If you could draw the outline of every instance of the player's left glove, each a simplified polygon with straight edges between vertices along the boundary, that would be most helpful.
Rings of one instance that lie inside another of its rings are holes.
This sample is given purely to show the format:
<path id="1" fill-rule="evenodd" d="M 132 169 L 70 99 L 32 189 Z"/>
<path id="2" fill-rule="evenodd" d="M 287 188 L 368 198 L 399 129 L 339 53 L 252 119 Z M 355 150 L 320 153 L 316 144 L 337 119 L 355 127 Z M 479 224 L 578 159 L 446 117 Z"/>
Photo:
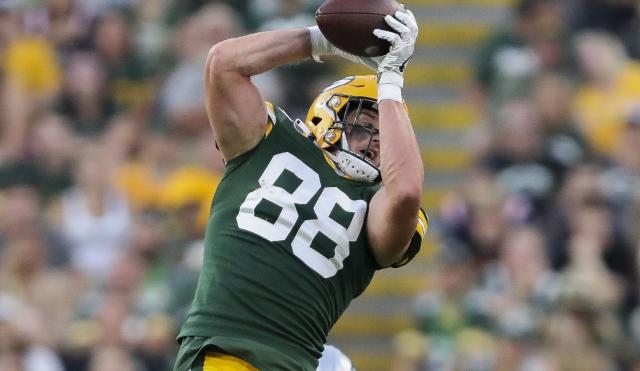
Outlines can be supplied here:
<path id="1" fill-rule="evenodd" d="M 395 17 L 389 15 L 384 18 L 389 26 L 398 33 L 377 29 L 373 31 L 374 35 L 379 38 L 388 41 L 391 45 L 390 51 L 383 58 L 378 67 L 379 101 L 385 99 L 389 99 L 402 102 L 401 90 L 403 86 L 404 78 L 404 71 L 409 60 L 414 53 L 416 40 L 419 32 L 419 28 L 416 20 L 411 10 L 397 11 Z"/>
<path id="2" fill-rule="evenodd" d="M 361 57 L 346 52 L 336 47 L 330 43 L 322 33 L 318 26 L 308 27 L 310 33 L 312 49 L 312 56 L 316 61 L 321 62 L 321 56 L 339 56 L 352 62 L 366 66 L 377 72 L 380 63 L 383 59 L 383 57 Z"/>

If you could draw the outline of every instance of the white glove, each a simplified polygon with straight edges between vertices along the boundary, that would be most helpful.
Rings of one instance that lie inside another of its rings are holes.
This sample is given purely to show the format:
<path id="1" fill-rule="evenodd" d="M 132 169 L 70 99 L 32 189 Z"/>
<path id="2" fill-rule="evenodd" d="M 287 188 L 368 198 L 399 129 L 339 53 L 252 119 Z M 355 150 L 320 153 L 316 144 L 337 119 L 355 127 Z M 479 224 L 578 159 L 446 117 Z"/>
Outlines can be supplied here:
<path id="1" fill-rule="evenodd" d="M 389 15 L 385 17 L 386 22 L 398 33 L 379 29 L 373 31 L 375 36 L 387 41 L 391 44 L 390 50 L 379 64 L 378 68 L 379 100 L 390 99 L 395 101 L 402 102 L 402 97 L 401 90 L 403 86 L 404 78 L 404 70 L 409 60 L 414 53 L 415 45 L 419 30 L 416 19 L 410 10 L 396 12 L 394 17 Z"/>
<path id="2" fill-rule="evenodd" d="M 312 56 L 317 62 L 321 62 L 321 56 L 339 56 L 352 62 L 366 66 L 375 71 L 378 71 L 379 65 L 383 58 L 384 57 L 361 57 L 346 52 L 332 45 L 321 32 L 318 26 L 308 27 L 310 33 L 312 49 Z"/>

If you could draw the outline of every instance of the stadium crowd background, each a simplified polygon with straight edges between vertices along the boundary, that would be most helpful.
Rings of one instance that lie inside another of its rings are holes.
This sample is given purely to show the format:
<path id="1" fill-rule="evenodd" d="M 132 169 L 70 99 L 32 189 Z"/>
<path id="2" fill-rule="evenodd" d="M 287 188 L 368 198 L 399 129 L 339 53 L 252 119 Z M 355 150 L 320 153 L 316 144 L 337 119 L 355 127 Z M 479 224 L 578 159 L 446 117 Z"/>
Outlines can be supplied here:
<path id="1" fill-rule="evenodd" d="M 200 0 L 0 0 L 0 371 L 127 371 L 170 370 L 176 349 L 175 333 L 192 297 L 201 260 L 202 236 L 210 203 L 224 166 L 213 144 L 204 107 L 203 63 L 212 44 L 250 31 L 312 25 L 316 0 L 238 0 L 216 3 Z M 423 272 L 431 288 L 415 299 L 416 328 L 397 334 L 393 371 L 444 370 L 640 370 L 639 244 L 640 240 L 640 63 L 640 3 L 626 0 L 516 1 L 511 21 L 496 25 L 495 34 L 478 47 L 467 103 L 477 111 L 477 122 L 465 139 L 475 159 L 462 184 L 445 197 L 439 210 L 430 210 L 435 253 Z M 338 76 L 334 65 L 306 63 L 281 69 L 255 78 L 266 98 L 301 118 L 317 92 Z"/>

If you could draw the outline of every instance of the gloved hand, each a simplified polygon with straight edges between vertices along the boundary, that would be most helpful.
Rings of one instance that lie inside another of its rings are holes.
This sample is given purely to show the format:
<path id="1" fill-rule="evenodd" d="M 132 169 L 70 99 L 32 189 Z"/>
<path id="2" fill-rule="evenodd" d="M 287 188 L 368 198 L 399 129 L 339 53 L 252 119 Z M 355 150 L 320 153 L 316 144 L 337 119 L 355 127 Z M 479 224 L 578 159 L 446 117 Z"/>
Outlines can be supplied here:
<path id="1" fill-rule="evenodd" d="M 394 16 L 386 15 L 385 20 L 389 26 L 398 33 L 379 29 L 373 31 L 374 35 L 379 38 L 388 41 L 391 45 L 390 51 L 385 55 L 378 68 L 378 73 L 389 72 L 404 72 L 407 63 L 414 53 L 415 45 L 419 30 L 416 19 L 410 10 L 397 11 Z"/>
<path id="2" fill-rule="evenodd" d="M 379 101 L 383 99 L 390 99 L 402 102 L 401 90 L 403 86 L 403 73 L 409 59 L 413 54 L 419 30 L 416 19 L 411 11 L 406 10 L 396 12 L 395 17 L 390 15 L 386 16 L 385 20 L 396 33 L 379 29 L 373 31 L 375 36 L 391 43 L 390 51 L 384 56 L 378 57 L 364 57 L 356 56 L 341 50 L 331 44 L 322 33 L 318 26 L 309 27 L 313 58 L 320 63 L 320 57 L 327 55 L 336 55 L 355 63 L 367 66 L 378 73 L 379 93 Z"/>
<path id="3" fill-rule="evenodd" d="M 389 15 L 385 17 L 386 22 L 398 33 L 379 29 L 373 31 L 375 36 L 384 40 L 388 41 L 391 45 L 390 51 L 384 56 L 378 67 L 379 101 L 385 99 L 389 99 L 402 102 L 401 90 L 403 86 L 404 78 L 404 70 L 415 49 L 415 45 L 419 30 L 416 19 L 410 10 L 395 12 L 395 17 Z"/>
<path id="4" fill-rule="evenodd" d="M 383 57 L 361 57 L 346 52 L 332 45 L 321 32 L 318 26 L 308 28 L 311 36 L 312 52 L 312 56 L 316 61 L 321 62 L 320 57 L 330 55 L 335 56 L 339 56 L 357 64 L 360 64 L 368 67 L 377 72 L 380 63 L 383 59 Z"/>

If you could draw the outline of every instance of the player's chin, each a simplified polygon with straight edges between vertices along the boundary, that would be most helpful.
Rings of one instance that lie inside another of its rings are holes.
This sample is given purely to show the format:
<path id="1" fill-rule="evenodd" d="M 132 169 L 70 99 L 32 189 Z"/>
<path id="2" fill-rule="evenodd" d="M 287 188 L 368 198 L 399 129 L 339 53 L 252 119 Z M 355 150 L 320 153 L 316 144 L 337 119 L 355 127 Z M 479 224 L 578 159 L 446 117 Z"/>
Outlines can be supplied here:
<path id="1" fill-rule="evenodd" d="M 364 156 L 365 160 L 367 161 L 376 167 L 378 167 L 379 169 L 380 163 L 379 158 L 378 156 L 374 157 L 373 158 L 368 156 Z"/>
<path id="2" fill-rule="evenodd" d="M 363 148 L 354 150 L 355 153 L 362 158 L 374 165 L 379 166 L 379 156 L 377 151 L 373 149 L 367 149 L 367 145 Z"/>
<path id="3" fill-rule="evenodd" d="M 365 157 L 369 162 L 377 167 L 381 166 L 380 165 L 380 158 L 378 154 L 376 153 L 372 155 L 366 155 Z"/>

